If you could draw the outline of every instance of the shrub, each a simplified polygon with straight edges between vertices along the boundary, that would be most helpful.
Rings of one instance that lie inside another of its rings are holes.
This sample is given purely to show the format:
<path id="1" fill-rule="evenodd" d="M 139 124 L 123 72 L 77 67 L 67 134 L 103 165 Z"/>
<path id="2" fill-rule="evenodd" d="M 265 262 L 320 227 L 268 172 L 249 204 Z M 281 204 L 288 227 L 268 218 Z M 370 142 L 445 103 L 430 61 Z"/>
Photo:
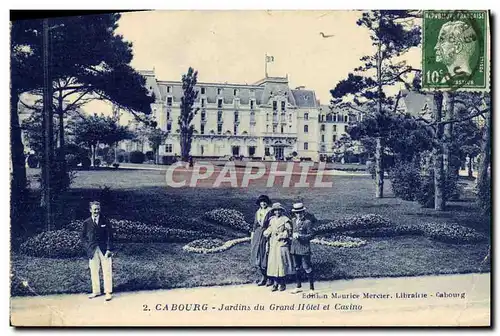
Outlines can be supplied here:
<path id="1" fill-rule="evenodd" d="M 251 232 L 251 225 L 247 222 L 245 220 L 244 216 L 241 212 L 231 209 L 222 208 L 218 208 L 211 211 L 206 212 L 202 217 L 212 222 L 233 228 L 242 231 L 247 232 Z"/>
<path id="2" fill-rule="evenodd" d="M 323 234 L 364 229 L 369 229 L 388 226 L 392 223 L 386 218 L 379 215 L 373 214 L 367 214 L 365 215 L 356 215 L 350 216 L 343 218 L 337 219 L 326 223 L 320 224 L 314 227 L 315 234 Z"/>
<path id="3" fill-rule="evenodd" d="M 76 168 L 80 162 L 80 158 L 78 155 L 74 154 L 66 154 L 65 158 L 67 163 L 67 166 L 71 168 Z"/>
<path id="4" fill-rule="evenodd" d="M 178 161 L 176 156 L 169 156 L 163 155 L 161 158 L 161 164 L 164 165 L 170 165 Z"/>
<path id="5" fill-rule="evenodd" d="M 81 158 L 81 162 L 83 170 L 84 169 L 89 169 L 91 165 L 91 161 L 90 158 L 86 157 L 82 157 L 84 158 Z"/>
<path id="6" fill-rule="evenodd" d="M 422 183 L 421 179 L 419 162 L 415 160 L 411 162 L 404 162 L 398 161 L 391 170 L 390 179 L 393 192 L 395 196 L 404 200 L 409 201 L 413 201 L 417 199 L 417 195 Z"/>
<path id="7" fill-rule="evenodd" d="M 153 151 L 148 151 L 145 153 L 145 157 L 147 161 L 154 161 L 155 159 L 155 155 Z"/>
<path id="8" fill-rule="evenodd" d="M 95 167 L 99 167 L 101 164 L 101 160 L 97 158 L 94 160 L 94 165 Z"/>
<path id="9" fill-rule="evenodd" d="M 20 253 L 28 255 L 38 257 L 61 258 L 65 258 L 81 256 L 84 254 L 84 250 L 81 244 L 78 232 L 63 229 L 63 230 L 46 231 L 32 237 L 27 240 L 20 247 Z"/>
<path id="10" fill-rule="evenodd" d="M 417 195 L 417 201 L 425 208 L 430 208 L 434 207 L 435 188 L 434 179 L 434 171 L 430 170 L 427 176 L 423 177 L 421 186 Z M 443 196 L 445 200 L 458 199 L 460 195 L 458 184 L 458 177 L 451 171 L 449 176 L 445 183 L 444 194 Z"/>
<path id="11" fill-rule="evenodd" d="M 32 154 L 29 154 L 27 158 L 27 163 L 29 168 L 37 168 L 39 164 L 39 160 L 36 155 Z"/>
<path id="12" fill-rule="evenodd" d="M 423 223 L 418 225 L 418 228 L 421 230 L 422 234 L 430 238 L 447 243 L 474 243 L 486 240 L 487 237 L 473 229 L 456 224 L 444 223 Z"/>
<path id="13" fill-rule="evenodd" d="M 145 154 L 140 151 L 131 151 L 129 155 L 129 162 L 131 163 L 142 164 L 145 160 Z"/>

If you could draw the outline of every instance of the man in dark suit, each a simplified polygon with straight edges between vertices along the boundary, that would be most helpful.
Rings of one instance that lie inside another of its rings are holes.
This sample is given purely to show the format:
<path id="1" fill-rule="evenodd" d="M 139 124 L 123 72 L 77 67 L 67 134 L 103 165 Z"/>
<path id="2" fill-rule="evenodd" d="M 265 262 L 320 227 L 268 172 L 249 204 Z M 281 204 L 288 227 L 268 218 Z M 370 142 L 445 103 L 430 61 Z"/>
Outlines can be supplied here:
<path id="1" fill-rule="evenodd" d="M 88 297 L 91 299 L 101 295 L 99 272 L 100 267 L 102 266 L 104 285 L 105 298 L 108 302 L 112 297 L 112 241 L 112 228 L 110 222 L 101 215 L 101 208 L 99 202 L 94 201 L 90 203 L 90 209 L 91 217 L 84 221 L 81 236 L 82 241 L 88 258 L 92 284 L 92 293 Z"/>
<path id="2" fill-rule="evenodd" d="M 295 294 L 302 291 L 302 285 L 300 277 L 301 269 L 303 269 L 308 278 L 310 286 L 310 291 L 314 293 L 314 286 L 313 271 L 311 263 L 311 254 L 310 241 L 313 237 L 312 222 L 311 218 L 315 218 L 312 214 L 306 215 L 306 209 L 302 203 L 294 203 L 292 209 L 292 213 L 296 215 L 292 220 L 292 237 L 290 251 L 294 260 L 296 271 L 296 275 L 297 287 L 291 292 Z"/>

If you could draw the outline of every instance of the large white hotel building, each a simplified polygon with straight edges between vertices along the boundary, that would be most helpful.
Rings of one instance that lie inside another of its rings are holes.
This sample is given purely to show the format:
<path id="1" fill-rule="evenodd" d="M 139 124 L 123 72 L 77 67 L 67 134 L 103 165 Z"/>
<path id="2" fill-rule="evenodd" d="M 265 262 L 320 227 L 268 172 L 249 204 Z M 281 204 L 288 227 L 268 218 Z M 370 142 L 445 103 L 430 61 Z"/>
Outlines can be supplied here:
<path id="1" fill-rule="evenodd" d="M 197 82 L 198 97 L 194 105 L 200 109 L 192 122 L 195 130 L 192 143 L 191 156 L 196 157 L 208 157 L 212 158 L 232 156 L 239 156 L 282 160 L 296 152 L 298 158 L 307 158 L 318 162 L 320 155 L 332 155 L 335 142 L 345 133 L 348 122 L 357 120 L 361 115 L 349 110 L 331 111 L 328 106 L 320 105 L 314 91 L 302 87 L 290 88 L 287 77 L 267 77 L 253 84 L 207 83 Z M 163 81 L 156 78 L 154 71 L 140 71 L 146 79 L 146 84 L 149 90 L 154 93 L 156 100 L 152 107 L 153 115 L 160 129 L 169 132 L 164 144 L 160 148 L 160 155 L 180 155 L 179 127 L 178 122 L 182 93 L 182 81 Z M 147 150 L 147 144 L 142 144 L 140 149 Z M 135 144 L 129 144 L 127 150 L 138 149 L 131 147 Z"/>

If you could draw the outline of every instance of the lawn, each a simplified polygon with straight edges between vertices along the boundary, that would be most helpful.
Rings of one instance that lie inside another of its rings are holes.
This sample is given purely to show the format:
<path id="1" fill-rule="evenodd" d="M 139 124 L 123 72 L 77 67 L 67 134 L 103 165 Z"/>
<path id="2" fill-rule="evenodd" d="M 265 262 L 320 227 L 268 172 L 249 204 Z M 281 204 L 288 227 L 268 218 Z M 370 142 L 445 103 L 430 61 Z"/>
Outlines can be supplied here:
<path id="1" fill-rule="evenodd" d="M 386 199 L 375 199 L 372 179 L 368 176 L 334 176 L 332 188 L 287 188 L 279 187 L 267 188 L 263 185 L 252 185 L 248 188 L 167 188 L 165 182 L 165 173 L 161 171 L 147 170 L 120 169 L 78 172 L 71 189 L 58 208 L 61 220 L 57 223 L 59 227 L 63 227 L 72 220 L 85 218 L 88 214 L 88 200 L 103 186 L 111 187 L 111 200 L 104 210 L 110 218 L 134 220 L 149 223 L 163 219 L 167 213 L 189 218 L 195 218 L 210 210 L 221 207 L 234 209 L 243 213 L 248 222 L 252 220 L 255 209 L 254 199 L 263 192 L 289 208 L 293 202 L 303 201 L 307 207 L 319 220 L 327 220 L 354 214 L 379 214 L 398 224 L 416 225 L 425 222 L 455 223 L 473 228 L 489 236 L 490 220 L 481 215 L 468 194 L 458 202 L 451 202 L 448 211 L 438 212 L 431 209 L 423 209 L 416 203 L 393 198 L 388 180 L 385 186 Z M 400 236 L 387 238 L 366 238 L 368 244 L 355 248 L 341 248 L 313 245 L 313 260 L 319 279 L 340 279 L 361 277 L 402 276 L 490 271 L 489 264 L 480 265 L 488 250 L 488 243 L 459 245 L 442 243 L 422 236 Z M 179 243 L 152 244 L 129 243 L 118 244 L 114 264 L 114 284 L 117 291 L 248 283 L 255 279 L 256 273 L 249 264 L 249 243 L 243 243 L 221 253 L 202 255 L 185 252 Z M 12 265 L 14 276 L 13 295 L 87 292 L 90 285 L 88 265 L 84 258 L 56 259 L 28 257 L 17 253 L 14 245 L 12 257 Z M 30 213 L 24 227 L 24 232 L 34 232 L 38 228 L 36 212 Z M 23 280 L 28 282 L 29 290 L 19 284 Z M 30 177 L 39 172 L 30 169 Z"/>

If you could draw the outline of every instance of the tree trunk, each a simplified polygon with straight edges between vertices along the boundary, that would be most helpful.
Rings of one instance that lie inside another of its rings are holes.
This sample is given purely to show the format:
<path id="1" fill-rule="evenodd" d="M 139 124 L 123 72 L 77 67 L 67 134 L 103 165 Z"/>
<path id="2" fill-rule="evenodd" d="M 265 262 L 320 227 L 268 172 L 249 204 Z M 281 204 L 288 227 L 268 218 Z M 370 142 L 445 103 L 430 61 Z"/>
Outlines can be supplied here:
<path id="1" fill-rule="evenodd" d="M 469 159 L 468 162 L 468 176 L 469 178 L 473 178 L 472 159 L 473 160 L 471 156 L 469 156 L 468 159 Z"/>
<path id="2" fill-rule="evenodd" d="M 453 127 L 452 123 L 448 123 L 444 125 L 444 129 L 443 154 L 443 167 L 444 183 L 446 184 L 451 172 L 450 161 L 450 149 L 452 141 L 452 137 Z M 444 119 L 446 121 L 452 120 L 454 115 L 454 96 L 452 92 L 443 92 L 443 99 L 446 104 L 446 107 Z"/>
<path id="3" fill-rule="evenodd" d="M 382 138 L 377 136 L 376 140 L 375 163 L 375 174 L 376 194 L 376 198 L 383 198 L 384 177 L 383 162 L 383 149 Z"/>
<path id="4" fill-rule="evenodd" d="M 18 108 L 19 96 L 15 89 L 11 88 L 10 93 L 11 94 L 10 101 L 10 109 L 11 113 L 10 120 L 11 164 L 12 164 L 11 187 L 11 206 L 12 212 L 11 216 L 13 225 L 17 225 L 21 209 L 19 209 L 22 197 L 27 186 L 26 169 L 25 164 L 24 147 L 22 141 L 22 137 L 21 128 L 19 123 Z"/>
<path id="5" fill-rule="evenodd" d="M 434 98 L 435 120 L 437 124 L 436 128 L 435 139 L 434 152 L 433 150 L 434 158 L 434 206 L 435 210 L 443 211 L 445 209 L 444 180 L 443 148 L 443 139 L 444 127 L 442 123 L 441 124 L 442 118 L 443 96 L 441 93 L 435 93 Z"/>
<path id="6" fill-rule="evenodd" d="M 477 182 L 478 187 L 482 186 L 487 180 L 490 163 L 491 137 L 491 112 L 487 112 L 486 117 L 485 124 L 482 138 L 481 151 L 481 158 L 478 171 Z"/>
<path id="7" fill-rule="evenodd" d="M 95 167 L 96 148 L 97 145 L 91 145 L 91 166 L 94 167 Z"/>
<path id="8" fill-rule="evenodd" d="M 383 144 L 382 135 L 376 138 L 375 165 L 375 176 L 376 194 L 376 198 L 383 198 L 384 173 L 383 160 Z M 383 112 L 382 109 L 382 47 L 382 43 L 379 36 L 377 50 L 377 73 L 378 95 L 378 109 L 377 113 L 381 116 Z M 381 18 L 379 21 L 379 30 L 381 23 Z M 379 125 L 379 128 L 383 128 L 384 125 Z"/>

